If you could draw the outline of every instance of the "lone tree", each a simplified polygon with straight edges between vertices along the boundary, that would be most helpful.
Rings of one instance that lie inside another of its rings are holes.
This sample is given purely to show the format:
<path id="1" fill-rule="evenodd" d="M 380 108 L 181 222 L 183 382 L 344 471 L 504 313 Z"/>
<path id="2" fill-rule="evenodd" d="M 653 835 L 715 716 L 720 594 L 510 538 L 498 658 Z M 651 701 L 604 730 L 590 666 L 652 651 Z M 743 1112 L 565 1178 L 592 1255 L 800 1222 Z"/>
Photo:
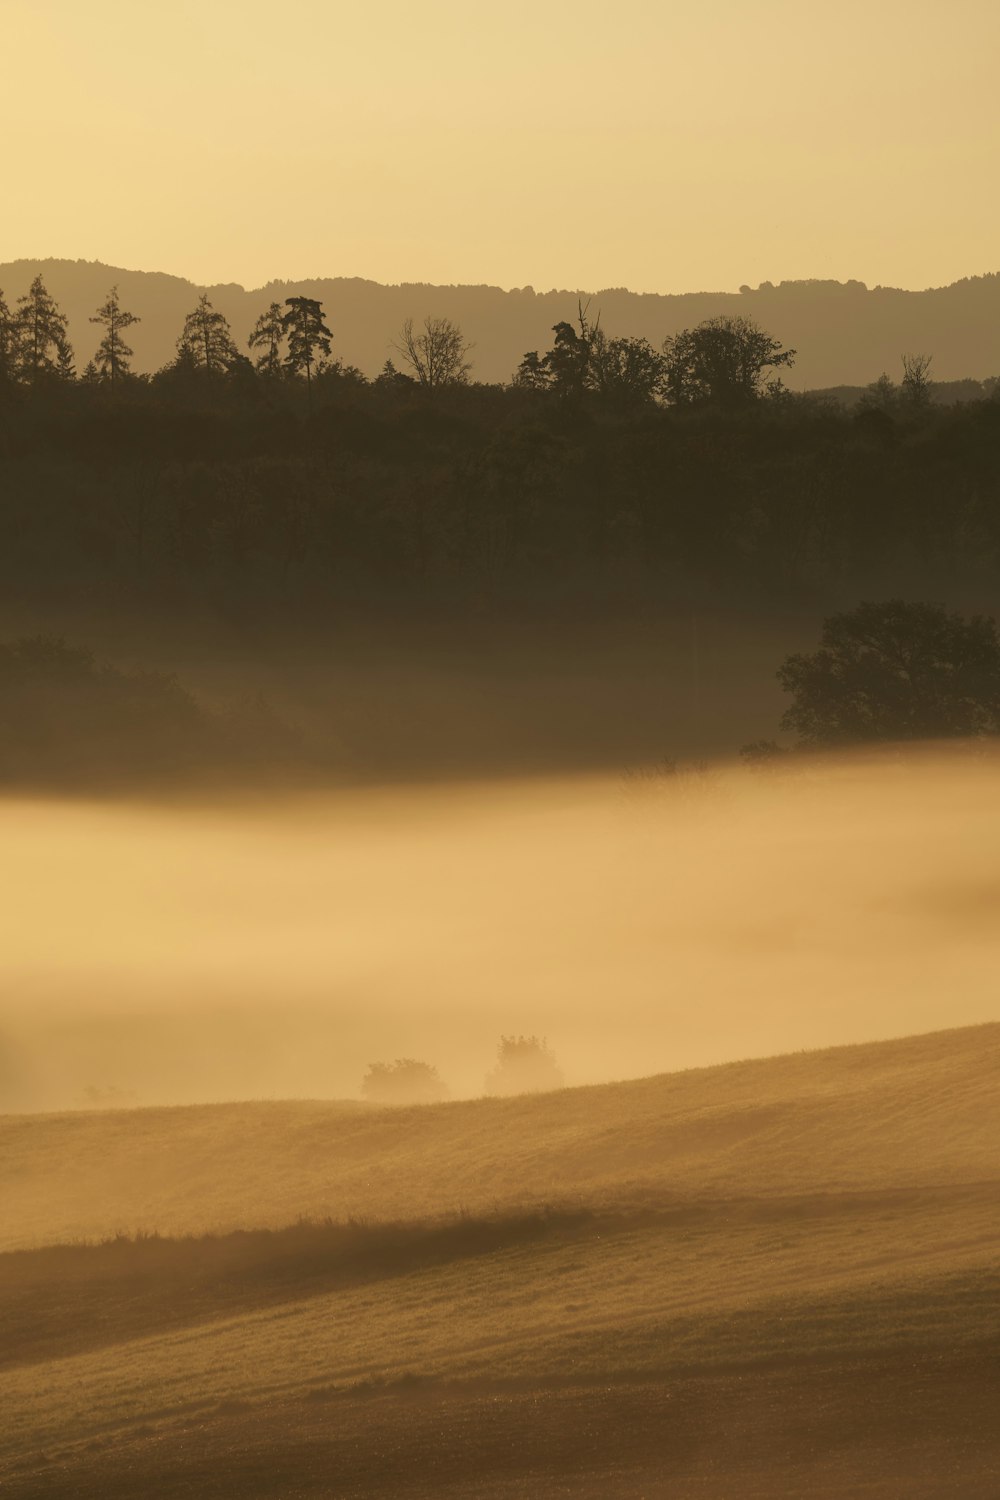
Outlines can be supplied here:
<path id="1" fill-rule="evenodd" d="M 286 337 L 280 303 L 272 302 L 266 311 L 259 316 L 248 338 L 248 347 L 252 350 L 261 350 L 255 361 L 255 367 L 259 374 L 271 379 L 278 379 L 283 374 L 283 359 L 282 346 Z"/>
<path id="2" fill-rule="evenodd" d="M 14 335 L 16 343 L 16 362 L 20 378 L 31 384 L 50 378 L 73 379 L 73 354 L 67 335 L 67 316 L 61 312 L 38 274 L 33 280 L 28 293 L 19 298 L 14 319 Z"/>
<path id="3" fill-rule="evenodd" d="M 210 377 L 226 373 L 237 358 L 237 350 L 224 314 L 214 308 L 207 294 L 203 292 L 195 309 L 186 316 L 183 332 L 178 342 L 178 366 L 195 368 Z"/>
<path id="4" fill-rule="evenodd" d="M 400 1058 L 391 1063 L 371 1063 L 360 1087 L 363 1097 L 373 1103 L 400 1105 L 439 1102 L 448 1097 L 448 1090 L 434 1067 L 424 1062 L 408 1058 Z"/>
<path id="5" fill-rule="evenodd" d="M 729 407 L 746 404 L 763 396 L 777 384 L 768 378 L 766 372 L 793 365 L 796 351 L 782 348 L 780 342 L 760 328 L 750 318 L 719 316 L 664 340 L 664 390 L 671 402 L 677 405 L 708 403 Z"/>
<path id="6" fill-rule="evenodd" d="M 914 414 L 923 414 L 931 404 L 931 392 L 932 382 L 928 372 L 933 359 L 931 355 L 907 353 L 902 355 L 903 377 L 901 384 L 901 395 L 904 403 Z"/>
<path id="7" fill-rule="evenodd" d="M 486 1078 L 486 1093 L 494 1095 L 512 1095 L 553 1090 L 563 1087 L 564 1079 L 545 1038 L 534 1036 L 501 1036 L 497 1054 L 497 1065 Z"/>
<path id="8" fill-rule="evenodd" d="M 117 381 L 131 374 L 129 361 L 133 354 L 133 349 L 124 342 L 123 331 L 142 320 L 134 314 L 121 308 L 119 303 L 117 285 L 111 290 L 105 303 L 89 321 L 101 325 L 105 330 L 94 358 L 94 367 L 99 378 L 110 382 L 112 389 Z"/>
<path id="9" fill-rule="evenodd" d="M 325 325 L 322 304 L 317 300 L 299 296 L 285 299 L 285 305 L 289 310 L 282 316 L 281 323 L 288 340 L 288 352 L 285 358 L 285 367 L 292 376 L 305 376 L 310 393 L 313 371 L 318 362 L 317 353 L 330 356 L 332 332 Z"/>
<path id="10" fill-rule="evenodd" d="M 409 366 L 420 386 L 432 394 L 443 387 L 465 384 L 472 366 L 467 357 L 473 346 L 467 343 L 459 326 L 444 317 L 426 317 L 421 333 L 416 331 L 412 319 L 407 319 L 403 324 L 398 341 L 392 346 Z"/>
<path id="11" fill-rule="evenodd" d="M 796 733 L 802 746 L 825 747 L 872 742 L 979 736 L 1000 732 L 1000 643 L 993 618 L 975 615 L 968 619 L 937 604 L 894 601 L 862 604 L 852 611 L 831 616 L 823 624 L 820 647 L 814 654 L 789 656 L 776 674 L 783 688 L 794 699 L 781 720 L 781 728 Z"/>

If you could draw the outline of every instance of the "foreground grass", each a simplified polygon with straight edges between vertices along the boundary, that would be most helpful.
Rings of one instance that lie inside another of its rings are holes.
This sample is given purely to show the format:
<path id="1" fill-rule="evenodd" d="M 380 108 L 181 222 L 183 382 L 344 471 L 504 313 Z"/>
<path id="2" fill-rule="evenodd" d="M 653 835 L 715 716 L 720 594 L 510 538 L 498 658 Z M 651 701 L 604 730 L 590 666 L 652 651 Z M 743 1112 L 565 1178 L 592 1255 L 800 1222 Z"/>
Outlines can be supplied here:
<path id="1" fill-rule="evenodd" d="M 232 1120 L 227 1109 L 135 1112 L 130 1144 L 120 1114 L 9 1121 L 25 1153 L 16 1191 L 42 1224 L 44 1190 L 68 1179 L 58 1148 L 100 1188 L 89 1223 L 136 1201 L 135 1168 L 170 1140 L 165 1220 L 187 1221 L 187 1232 L 126 1236 L 0 1254 L 0 1477 L 5 1495 L 394 1495 L 793 1496 L 994 1496 L 1000 1492 L 1000 1377 L 1000 1026 L 982 1028 L 529 1099 L 395 1111 L 252 1105 L 237 1111 L 263 1165 L 261 1192 L 276 1178 L 277 1149 L 264 1127 L 279 1127 L 301 1194 L 351 1195 L 366 1156 L 371 1205 L 425 1206 L 394 1222 L 325 1220 L 247 1231 L 230 1227 L 237 1208 L 249 1215 L 248 1183 L 198 1171 L 200 1128 L 216 1151 Z M 458 1193 L 493 1171 L 497 1205 L 488 1212 L 438 1213 L 449 1169 Z M 534 1200 L 556 1180 L 563 1200 L 542 1212 Z M 103 1140 L 104 1159 L 86 1163 L 85 1151 Z M 526 1207 L 509 1207 L 517 1177 Z"/>

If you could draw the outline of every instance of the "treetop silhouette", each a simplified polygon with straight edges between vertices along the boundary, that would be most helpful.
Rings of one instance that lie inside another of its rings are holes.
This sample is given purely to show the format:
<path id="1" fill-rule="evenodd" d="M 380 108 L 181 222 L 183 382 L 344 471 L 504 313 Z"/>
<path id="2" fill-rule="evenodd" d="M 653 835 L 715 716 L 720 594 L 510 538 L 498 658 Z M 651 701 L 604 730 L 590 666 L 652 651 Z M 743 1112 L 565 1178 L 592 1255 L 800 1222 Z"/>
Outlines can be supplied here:
<path id="1" fill-rule="evenodd" d="M 935 603 L 892 601 L 865 604 L 825 619 L 817 652 L 789 656 L 777 672 L 782 687 L 794 699 L 781 720 L 781 727 L 798 735 L 802 746 L 824 747 L 886 741 L 965 737 L 1000 733 L 1000 641 L 994 619 L 976 614 L 967 619 Z"/>

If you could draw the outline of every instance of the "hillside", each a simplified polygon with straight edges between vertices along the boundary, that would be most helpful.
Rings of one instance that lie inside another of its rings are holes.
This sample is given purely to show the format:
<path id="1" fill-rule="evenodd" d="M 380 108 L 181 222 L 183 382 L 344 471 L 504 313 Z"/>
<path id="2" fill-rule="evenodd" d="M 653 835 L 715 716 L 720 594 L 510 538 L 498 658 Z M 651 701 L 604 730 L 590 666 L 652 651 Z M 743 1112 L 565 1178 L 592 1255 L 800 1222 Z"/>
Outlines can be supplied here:
<path id="1" fill-rule="evenodd" d="M 386 286 L 359 278 L 328 277 L 296 282 L 275 281 L 255 290 L 230 283 L 204 288 L 165 273 L 132 271 L 95 262 L 55 260 L 0 263 L 0 288 L 12 303 L 39 273 L 70 319 L 70 333 L 81 369 L 96 347 L 99 331 L 88 321 L 112 284 L 118 284 L 123 304 L 143 319 L 129 333 L 139 371 L 156 369 L 172 359 L 183 320 L 203 289 L 229 320 L 241 348 L 254 321 L 271 301 L 302 294 L 322 299 L 335 336 L 333 354 L 372 377 L 380 370 L 404 319 L 441 315 L 457 321 L 473 344 L 473 379 L 506 382 L 527 350 L 549 347 L 551 327 L 558 321 L 575 319 L 581 296 L 610 334 L 645 336 L 658 346 L 667 335 L 716 315 L 749 315 L 799 354 L 787 383 L 798 389 L 866 384 L 887 370 L 897 379 L 904 350 L 933 354 L 932 376 L 939 381 L 979 380 L 1000 374 L 1000 273 L 971 277 L 949 286 L 914 292 L 850 282 L 795 281 L 732 292 L 695 292 L 677 295 L 637 294 L 622 288 L 588 291 L 409 284 Z"/>
<path id="2" fill-rule="evenodd" d="M 753 1496 L 995 1496 L 1000 1477 L 997 1405 L 1000 1024 L 893 1041 L 782 1057 L 537 1097 L 386 1111 L 334 1104 L 256 1104 L 0 1119 L 5 1244 L 28 1246 L 140 1227 L 166 1236 L 0 1254 L 1 1479 L 4 1495 L 299 1496 Z M 224 1233 L 238 1225 L 275 1225 L 276 1233 Z M 317 1221 L 279 1230 L 299 1213 Z"/>
<path id="3" fill-rule="evenodd" d="M 287 1224 L 299 1216 L 410 1218 L 463 1210 L 475 1213 L 557 1201 L 635 1207 L 688 1195 L 821 1193 L 978 1182 L 994 1178 L 1000 1129 L 1000 1023 L 895 1041 L 743 1062 L 635 1081 L 512 1099 L 483 1099 L 387 1111 L 356 1104 L 289 1101 L 0 1117 L 0 1197 L 7 1210 L 0 1225 L 0 1250 L 135 1231 L 181 1234 Z"/>

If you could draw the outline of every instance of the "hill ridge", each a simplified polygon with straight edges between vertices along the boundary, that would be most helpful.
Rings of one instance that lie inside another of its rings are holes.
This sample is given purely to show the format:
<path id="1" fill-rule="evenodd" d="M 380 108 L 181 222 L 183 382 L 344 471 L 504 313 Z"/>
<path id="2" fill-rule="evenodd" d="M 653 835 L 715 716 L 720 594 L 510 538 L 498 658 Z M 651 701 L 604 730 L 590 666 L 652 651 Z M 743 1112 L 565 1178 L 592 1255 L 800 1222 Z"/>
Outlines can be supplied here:
<path id="1" fill-rule="evenodd" d="M 920 291 L 815 278 L 745 287 L 738 291 L 636 292 L 620 287 L 596 290 L 503 288 L 487 284 L 381 283 L 362 277 L 334 276 L 272 280 L 257 289 L 234 283 L 201 284 L 165 271 L 137 271 L 99 261 L 21 258 L 0 264 L 0 287 L 10 301 L 23 294 L 34 275 L 40 273 L 67 314 L 80 368 L 95 350 L 99 332 L 88 320 L 112 283 L 118 283 L 123 302 L 143 320 L 129 331 L 138 370 L 154 370 L 172 359 L 185 314 L 203 289 L 230 321 L 241 348 L 256 317 L 278 293 L 320 296 L 334 332 L 334 355 L 372 376 L 389 356 L 403 318 L 442 315 L 456 320 L 473 343 L 473 379 L 506 382 L 527 349 L 547 347 L 554 322 L 575 319 L 578 299 L 588 297 L 609 333 L 648 337 L 655 345 L 680 328 L 723 313 L 748 314 L 799 353 L 787 383 L 809 389 L 868 383 L 887 370 L 898 375 L 901 352 L 914 349 L 934 355 L 933 375 L 937 380 L 984 379 L 1000 372 L 1000 272 L 990 272 Z"/>

